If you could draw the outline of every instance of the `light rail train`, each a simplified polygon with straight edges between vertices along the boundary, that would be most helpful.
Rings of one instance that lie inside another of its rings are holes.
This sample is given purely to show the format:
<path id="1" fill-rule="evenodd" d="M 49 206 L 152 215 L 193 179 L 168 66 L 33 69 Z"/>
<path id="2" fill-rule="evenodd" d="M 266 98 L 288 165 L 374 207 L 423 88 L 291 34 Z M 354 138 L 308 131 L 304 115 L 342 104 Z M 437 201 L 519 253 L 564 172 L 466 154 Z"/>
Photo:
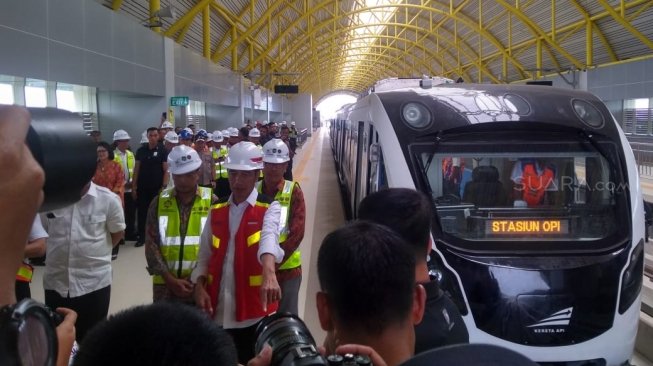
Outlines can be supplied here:
<path id="1" fill-rule="evenodd" d="M 543 365 L 626 365 L 633 352 L 639 319 L 644 251 L 644 214 L 637 167 L 630 145 L 604 103 L 590 93 L 544 86 L 447 84 L 428 88 L 416 87 L 374 92 L 342 108 L 330 125 L 331 142 L 346 209 L 351 219 L 356 217 L 358 203 L 368 194 L 386 187 L 416 188 L 432 197 L 435 215 L 432 227 L 433 243 L 430 264 L 442 287 L 459 307 L 473 343 L 492 343 L 512 349 Z"/>

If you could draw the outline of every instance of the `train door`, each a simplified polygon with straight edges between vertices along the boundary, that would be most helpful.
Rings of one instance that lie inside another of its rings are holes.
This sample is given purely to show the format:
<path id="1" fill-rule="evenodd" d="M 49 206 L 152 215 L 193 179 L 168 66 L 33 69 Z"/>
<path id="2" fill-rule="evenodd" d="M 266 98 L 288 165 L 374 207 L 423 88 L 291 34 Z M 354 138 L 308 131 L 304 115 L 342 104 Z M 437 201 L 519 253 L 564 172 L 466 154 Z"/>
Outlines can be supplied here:
<path id="1" fill-rule="evenodd" d="M 365 180 L 367 179 L 367 152 L 368 150 L 366 145 L 367 135 L 365 131 L 365 122 L 359 120 L 357 131 L 356 152 L 355 171 L 354 178 L 355 176 L 352 192 L 353 192 L 352 199 L 352 212 L 354 219 L 357 215 L 357 205 L 364 196 L 361 188 L 366 186 Z"/>

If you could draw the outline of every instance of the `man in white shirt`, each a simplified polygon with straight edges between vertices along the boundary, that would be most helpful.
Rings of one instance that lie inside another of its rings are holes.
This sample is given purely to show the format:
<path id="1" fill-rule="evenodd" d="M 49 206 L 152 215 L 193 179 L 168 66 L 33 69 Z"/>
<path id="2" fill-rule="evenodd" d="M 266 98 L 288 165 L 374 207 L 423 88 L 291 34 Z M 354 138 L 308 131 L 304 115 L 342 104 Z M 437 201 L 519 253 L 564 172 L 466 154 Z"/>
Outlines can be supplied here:
<path id="1" fill-rule="evenodd" d="M 65 307 L 75 310 L 79 315 L 76 325 L 77 339 L 79 343 L 91 328 L 107 316 L 110 298 L 112 273 L 111 264 L 111 250 L 123 238 L 125 226 L 124 217 L 120 198 L 108 189 L 89 182 L 82 192 L 82 199 L 73 205 L 42 214 L 43 225 L 49 235 L 43 286 L 45 290 L 45 304 L 52 308 Z"/>
<path id="2" fill-rule="evenodd" d="M 282 261 L 284 253 L 278 243 L 278 227 L 281 209 L 279 203 L 255 190 L 255 185 L 262 167 L 262 151 L 251 142 L 240 142 L 230 149 L 225 166 L 228 170 L 231 195 L 215 204 L 210 213 L 210 225 L 205 226 L 200 238 L 200 246 L 197 265 L 190 279 L 196 284 L 194 296 L 196 304 L 211 316 L 231 334 L 238 351 L 239 363 L 245 364 L 254 357 L 253 349 L 256 339 L 256 325 L 266 315 L 276 311 L 281 295 L 281 291 L 275 275 L 275 264 Z"/>

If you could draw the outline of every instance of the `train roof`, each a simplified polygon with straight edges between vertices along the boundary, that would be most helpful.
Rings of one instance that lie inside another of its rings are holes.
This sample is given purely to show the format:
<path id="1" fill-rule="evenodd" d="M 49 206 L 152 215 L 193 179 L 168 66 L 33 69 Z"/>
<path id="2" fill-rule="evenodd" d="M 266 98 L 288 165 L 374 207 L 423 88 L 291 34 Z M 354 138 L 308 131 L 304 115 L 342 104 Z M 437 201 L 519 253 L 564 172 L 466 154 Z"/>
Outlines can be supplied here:
<path id="1" fill-rule="evenodd" d="M 540 123 L 554 124 L 594 132 L 599 132 L 605 135 L 614 137 L 618 132 L 612 116 L 603 102 L 591 93 L 583 91 L 536 85 L 478 84 L 446 84 L 426 89 L 419 87 L 373 93 L 381 100 L 392 121 L 403 121 L 402 110 L 409 102 L 418 102 L 428 108 L 431 113 L 433 123 L 418 130 L 422 133 L 436 132 L 466 126 L 491 122 Z"/>

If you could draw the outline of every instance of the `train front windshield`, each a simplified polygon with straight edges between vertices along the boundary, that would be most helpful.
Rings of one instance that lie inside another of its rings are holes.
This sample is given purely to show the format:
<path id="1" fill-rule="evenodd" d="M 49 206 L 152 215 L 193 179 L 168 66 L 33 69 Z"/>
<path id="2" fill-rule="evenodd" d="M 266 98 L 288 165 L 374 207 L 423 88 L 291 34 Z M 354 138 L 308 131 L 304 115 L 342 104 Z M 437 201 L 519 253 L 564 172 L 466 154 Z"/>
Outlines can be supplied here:
<path id="1" fill-rule="evenodd" d="M 602 246 L 614 246 L 628 237 L 629 218 L 627 206 L 628 188 L 619 170 L 615 146 L 609 143 L 595 144 L 567 141 L 539 143 L 527 142 L 463 143 L 459 141 L 454 144 L 441 144 L 435 152 L 419 152 L 417 156 L 434 200 L 441 232 L 455 242 L 472 244 L 474 248 L 482 249 L 478 242 L 489 241 L 528 243 L 534 248 L 536 242 L 566 242 L 577 249 L 583 249 L 583 243 L 598 243 Z M 612 158 L 608 161 L 604 155 L 607 151 Z"/>

